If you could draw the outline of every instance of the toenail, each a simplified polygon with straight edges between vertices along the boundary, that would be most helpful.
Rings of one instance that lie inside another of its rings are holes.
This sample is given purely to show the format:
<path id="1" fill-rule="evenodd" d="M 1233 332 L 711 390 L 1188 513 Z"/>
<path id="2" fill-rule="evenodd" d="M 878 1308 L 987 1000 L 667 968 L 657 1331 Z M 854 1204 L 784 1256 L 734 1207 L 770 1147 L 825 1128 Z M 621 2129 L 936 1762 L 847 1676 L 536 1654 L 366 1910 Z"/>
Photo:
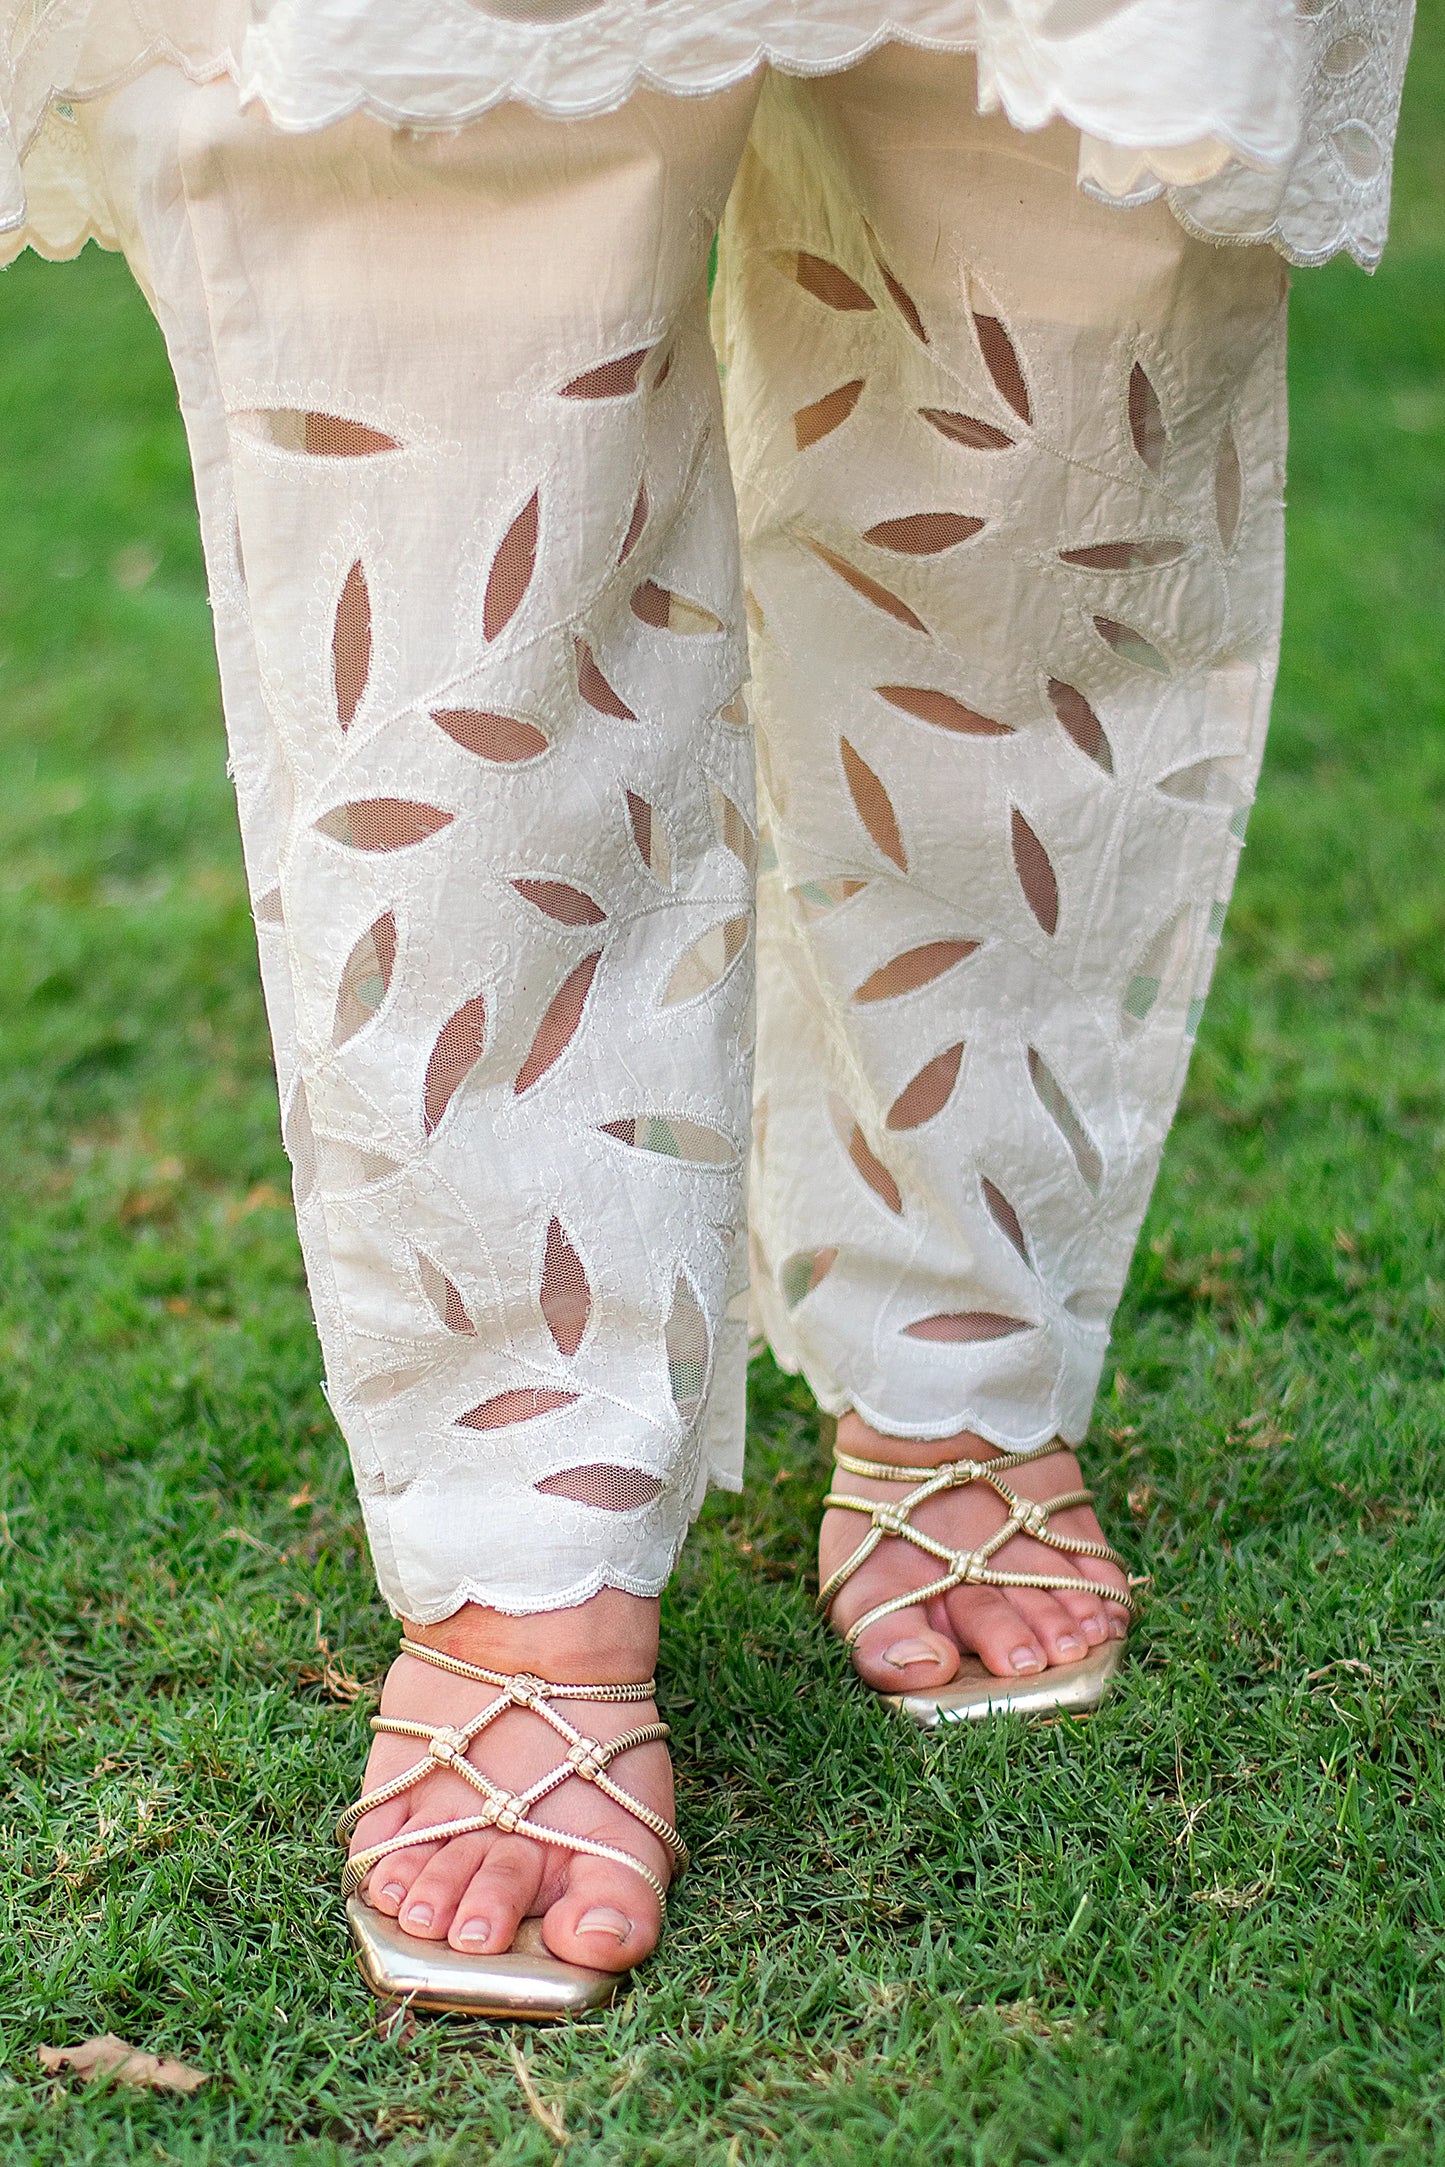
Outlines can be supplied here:
<path id="1" fill-rule="evenodd" d="M 1057 1643 L 1058 1650 L 1062 1654 L 1076 1655 L 1084 1653 L 1084 1643 L 1073 1635 L 1061 1636 Z"/>
<path id="2" fill-rule="evenodd" d="M 429 1904 L 421 1903 L 413 1905 L 408 1911 L 407 1918 L 409 1923 L 421 1927 L 429 1926 L 432 1922 L 433 1916 L 433 1908 Z"/>
<path id="3" fill-rule="evenodd" d="M 399 1905 L 404 1899 L 406 1891 L 402 1885 L 394 1883 L 390 1883 L 385 1885 L 381 1892 L 383 1897 L 394 1901 Z"/>
<path id="4" fill-rule="evenodd" d="M 1087 1634 L 1095 1634 L 1102 1637 L 1106 1630 L 1104 1620 L 1097 1616 L 1091 1616 L 1081 1621 L 1081 1630 Z"/>
<path id="5" fill-rule="evenodd" d="M 892 1667 L 901 1669 L 925 1662 L 936 1665 L 941 1661 L 938 1650 L 931 1644 L 918 1637 L 893 1644 L 884 1653 L 883 1660 Z"/>
<path id="6" fill-rule="evenodd" d="M 1127 1636 L 1127 1624 L 1121 1619 L 1114 1617 L 1109 1622 L 1108 1631 L 1112 1638 L 1122 1640 Z"/>
<path id="7" fill-rule="evenodd" d="M 1017 1672 L 1032 1672 L 1041 1670 L 1045 1665 L 1037 1652 L 1030 1648 L 1023 1647 L 1012 1651 L 1010 1658 L 1011 1667 Z"/>
<path id="8" fill-rule="evenodd" d="M 489 1921 L 481 1918 L 471 1918 L 464 1922 L 458 1931 L 458 1940 L 474 1944 L 486 1942 L 490 1937 L 491 1930 Z"/>
<path id="9" fill-rule="evenodd" d="M 608 1907 L 595 1907 L 584 1913 L 578 1922 L 576 1932 L 580 1934 L 604 1933 L 612 1936 L 620 1943 L 626 1942 L 632 1931 L 632 1922 L 618 1911 Z"/>

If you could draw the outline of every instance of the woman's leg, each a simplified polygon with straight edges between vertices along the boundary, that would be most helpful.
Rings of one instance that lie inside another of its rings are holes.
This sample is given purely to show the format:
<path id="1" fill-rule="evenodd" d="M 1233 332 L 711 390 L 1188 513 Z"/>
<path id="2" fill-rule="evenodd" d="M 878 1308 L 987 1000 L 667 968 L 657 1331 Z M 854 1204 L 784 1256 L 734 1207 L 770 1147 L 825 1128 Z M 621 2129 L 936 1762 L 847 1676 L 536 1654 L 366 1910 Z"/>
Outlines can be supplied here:
<path id="1" fill-rule="evenodd" d="M 740 1429 L 742 1228 L 750 992 L 751 742 L 735 700 L 744 668 L 734 521 L 703 302 L 707 248 L 751 117 L 752 90 L 708 102 L 641 98 L 619 115 L 562 128 L 510 107 L 453 136 L 407 136 L 358 118 L 313 136 L 283 136 L 233 98 L 161 68 L 86 113 L 132 260 L 167 334 L 193 450 L 238 790 L 307 1269 L 325 1352 L 329 1393 L 350 1446 L 382 1591 L 413 1634 L 475 1663 L 589 1683 L 647 1677 L 656 1647 L 656 1602 L 708 1473 L 730 1473 L 710 1438 Z M 385 1859 L 368 1892 L 416 1933 L 504 1949 L 522 1912 L 541 1909 L 556 1953 L 604 1965 L 634 1962 L 656 1938 L 657 1899 L 629 1870 L 492 1833 Z M 666 1853 L 588 1784 L 569 1780 L 540 1816 L 633 1852 L 665 1878 Z M 477 1709 L 478 1689 L 403 1657 L 387 1682 L 384 1713 L 448 1724 Z M 360 1825 L 358 1847 L 475 1808 L 475 1793 L 443 1771 Z M 557 1760 L 556 1741 L 517 1711 L 472 1750 L 512 1790 Z M 667 1755 L 656 1743 L 628 1754 L 618 1779 L 669 1815 Z M 650 1719 L 648 1707 L 577 1705 L 573 1719 L 604 1739 Z M 368 1787 L 415 1759 L 411 1742 L 379 1739 Z"/>
<path id="2" fill-rule="evenodd" d="M 1163 206 L 1120 213 L 1078 194 L 1072 130 L 1025 136 L 974 113 L 970 65 L 895 49 L 834 80 L 768 85 L 725 226 L 720 316 L 750 606 L 766 835 L 776 862 L 762 880 L 754 1269 L 767 1331 L 783 1362 L 802 1369 L 854 1454 L 926 1464 L 1084 1437 L 1109 1331 L 1188 1060 L 1258 769 L 1278 646 L 1282 558 L 1284 272 L 1268 250 L 1211 248 L 1187 237 Z M 1078 1657 L 1126 1619 L 1096 1597 L 970 1587 L 870 1626 L 856 1652 L 863 1675 L 893 1689 L 941 1684 L 970 1647 L 998 1674 Z M 940 1574 L 935 1561 L 890 1538 L 837 1597 L 837 1624 Z M 1003 1508 L 980 1487 L 938 1497 L 916 1523 L 961 1552 L 1003 1523 Z M 1075 1462 L 1062 1450 L 1009 1478 L 1035 1498 L 1075 1487 Z M 992 1562 L 1013 1573 L 1069 1571 L 1068 1561 L 1019 1536 Z M 825 1578 L 859 1541 L 858 1515 L 834 1511 L 822 1529 Z M 1079 1540 L 1098 1536 L 1092 1510 L 1079 1507 L 1054 1523 Z M 849 1477 L 843 1488 L 897 1503 L 899 1488 Z M 1084 1577 L 1123 1577 L 1086 1559 Z"/>

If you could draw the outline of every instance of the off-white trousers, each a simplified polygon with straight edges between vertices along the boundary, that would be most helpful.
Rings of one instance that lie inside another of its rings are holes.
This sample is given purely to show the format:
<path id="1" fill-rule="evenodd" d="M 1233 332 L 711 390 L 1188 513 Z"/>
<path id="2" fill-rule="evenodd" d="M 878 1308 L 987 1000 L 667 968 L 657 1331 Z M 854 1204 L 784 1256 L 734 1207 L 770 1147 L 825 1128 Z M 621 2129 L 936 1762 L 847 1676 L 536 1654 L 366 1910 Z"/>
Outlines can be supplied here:
<path id="1" fill-rule="evenodd" d="M 975 114 L 970 62 L 890 48 L 848 73 L 687 99 L 645 93 L 612 115 L 564 124 L 507 106 L 452 135 L 394 132 L 364 117 L 298 136 L 164 66 L 82 111 L 128 253 L 169 342 L 193 452 L 234 765 L 300 1230 L 335 1412 L 349 1443 L 383 1594 L 423 1622 L 473 1599 L 519 1613 L 663 1584 L 706 1483 L 740 1476 L 750 1280 L 762 1330 L 825 1406 L 908 1438 L 974 1430 L 1003 1447 L 1081 1437 L 1201 1007 L 1258 768 L 1277 649 L 1281 593 L 1284 271 L 1271 251 L 1191 239 L 1162 204 L 1119 211 L 1080 196 L 1070 129 L 1024 135 Z M 717 353 L 708 333 L 708 253 L 721 218 Z"/>

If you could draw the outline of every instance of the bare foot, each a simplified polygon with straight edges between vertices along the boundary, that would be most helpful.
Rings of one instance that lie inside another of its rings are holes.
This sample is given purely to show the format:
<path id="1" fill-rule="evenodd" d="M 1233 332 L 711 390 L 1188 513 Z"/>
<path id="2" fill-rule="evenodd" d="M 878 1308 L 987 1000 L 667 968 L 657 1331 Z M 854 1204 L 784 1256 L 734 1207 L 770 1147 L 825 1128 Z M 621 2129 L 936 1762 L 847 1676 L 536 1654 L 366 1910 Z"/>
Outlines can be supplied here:
<path id="1" fill-rule="evenodd" d="M 506 1951 L 523 1917 L 541 1914 L 543 1938 L 554 1956 L 601 1970 L 625 1970 L 652 1952 L 659 1936 L 663 1907 L 648 1881 L 624 1865 L 489 1828 L 485 1832 L 391 1853 L 373 1868 L 363 1893 L 376 1909 L 397 1919 L 407 1933 L 476 1954 Z M 652 1676 L 658 1641 L 658 1603 L 607 1590 L 576 1608 L 518 1618 L 470 1605 L 434 1627 L 405 1626 L 407 1637 L 486 1669 L 575 1684 L 630 1683 Z M 534 1808 L 533 1819 L 634 1855 L 666 1886 L 672 1865 L 662 1842 L 590 1782 L 571 1777 Z M 431 1724 L 464 1725 L 495 1697 L 495 1690 L 401 1654 L 388 1674 L 381 1705 L 383 1715 Z M 518 1707 L 503 1714 L 472 1742 L 468 1756 L 492 1781 L 520 1793 L 566 1757 L 568 1744 L 536 1715 Z M 482 1799 L 467 1782 L 440 1766 L 400 1798 L 372 1809 L 355 1828 L 350 1847 L 353 1854 L 416 1827 L 476 1815 Z M 612 1766 L 613 1779 L 668 1822 L 674 1818 L 672 1771 L 664 1742 L 630 1748 Z M 654 1702 L 556 1701 L 550 1704 L 584 1735 L 604 1742 L 658 1720 Z M 427 1748 L 413 1739 L 377 1734 L 368 1759 L 364 1787 L 369 1793 L 412 1766 Z"/>
<path id="2" fill-rule="evenodd" d="M 975 1652 L 989 1672 L 1000 1677 L 1034 1675 L 1050 1666 L 1077 1662 L 1105 1641 L 1126 1636 L 1130 1615 L 1124 1605 L 1087 1594 L 1026 1589 L 998 1590 L 974 1584 L 893 1613 L 864 1631 L 850 1653 L 864 1681 L 885 1692 L 926 1691 L 945 1686 L 957 1673 L 962 1654 Z M 840 1633 L 876 1605 L 943 1577 L 948 1568 L 902 1538 L 886 1537 L 833 1600 L 829 1620 Z M 976 1483 L 941 1494 L 915 1511 L 912 1524 L 955 1551 L 972 1550 L 1001 1528 L 1009 1515 L 989 1485 Z M 928 1442 L 885 1437 L 851 1414 L 838 1421 L 838 1446 L 858 1458 L 922 1467 L 965 1458 L 987 1461 L 1002 1455 L 973 1432 Z M 1057 1551 L 1021 1533 L 996 1552 L 989 1563 L 1001 1572 L 1076 1576 L 1127 1593 L 1126 1575 L 1110 1562 Z M 1022 1497 L 1041 1500 L 1082 1486 L 1078 1460 L 1062 1449 L 1012 1470 L 1003 1479 Z M 820 1584 L 858 1547 L 870 1524 L 864 1515 L 835 1507 L 824 1514 L 820 1532 Z M 896 1504 L 908 1493 L 904 1484 L 871 1480 L 836 1470 L 833 1486 L 840 1493 Z M 1087 1542 L 1105 1540 L 1091 1506 L 1074 1506 L 1053 1514 L 1053 1532 Z"/>

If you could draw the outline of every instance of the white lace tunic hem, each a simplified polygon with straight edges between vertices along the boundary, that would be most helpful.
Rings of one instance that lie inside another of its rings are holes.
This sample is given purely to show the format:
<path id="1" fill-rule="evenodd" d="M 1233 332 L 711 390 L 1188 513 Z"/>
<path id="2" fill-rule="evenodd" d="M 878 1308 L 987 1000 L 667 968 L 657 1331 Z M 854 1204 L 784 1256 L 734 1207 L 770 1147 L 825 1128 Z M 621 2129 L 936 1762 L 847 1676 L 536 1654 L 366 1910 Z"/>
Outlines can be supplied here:
<path id="1" fill-rule="evenodd" d="M 1386 238 L 1392 145 L 1414 0 L 478 0 L 0 0 L 0 261 L 29 246 L 50 257 L 72 256 L 90 237 L 113 246 L 108 215 L 70 109 L 161 63 L 176 65 L 197 82 L 227 75 L 284 130 L 310 132 L 362 110 L 391 126 L 450 131 L 509 99 L 561 118 L 613 111 L 641 87 L 696 97 L 724 90 L 763 67 L 807 75 L 842 71 L 889 41 L 978 57 L 978 106 L 1030 131 L 1061 119 L 1080 131 L 1079 184 L 1099 200 L 1132 206 L 1164 195 L 1186 228 L 1216 242 L 1269 243 L 1294 264 L 1315 264 L 1345 250 L 1367 268 L 1378 262 Z"/>

